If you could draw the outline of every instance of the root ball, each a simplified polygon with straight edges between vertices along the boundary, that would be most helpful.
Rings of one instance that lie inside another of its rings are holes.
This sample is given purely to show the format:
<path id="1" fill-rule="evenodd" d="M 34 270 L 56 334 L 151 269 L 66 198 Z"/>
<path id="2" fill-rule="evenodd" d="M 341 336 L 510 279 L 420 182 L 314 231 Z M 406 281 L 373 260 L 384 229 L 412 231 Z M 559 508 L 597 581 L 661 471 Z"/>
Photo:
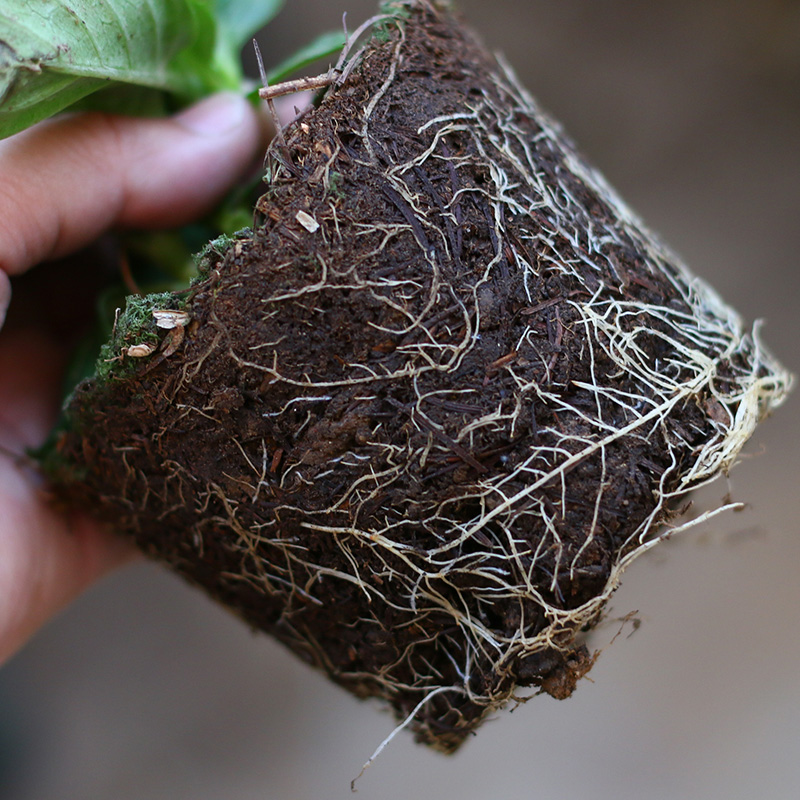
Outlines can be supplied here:
<path id="1" fill-rule="evenodd" d="M 137 352 L 123 314 L 105 374 L 80 384 L 68 407 L 71 428 L 60 440 L 63 496 L 97 510 L 138 544 L 359 696 L 384 697 L 402 719 L 419 706 L 411 723 L 421 741 L 450 752 L 521 684 L 565 698 L 593 662 L 579 633 L 595 623 L 627 564 L 663 536 L 663 526 L 686 492 L 729 468 L 756 423 L 786 392 L 790 379 L 710 288 L 694 277 L 647 231 L 501 64 L 441 4 L 400 2 L 344 81 L 327 89 L 317 108 L 289 128 L 268 157 L 269 181 L 251 230 L 205 249 L 199 279 L 187 295 L 161 298 L 147 329 L 150 353 Z"/>

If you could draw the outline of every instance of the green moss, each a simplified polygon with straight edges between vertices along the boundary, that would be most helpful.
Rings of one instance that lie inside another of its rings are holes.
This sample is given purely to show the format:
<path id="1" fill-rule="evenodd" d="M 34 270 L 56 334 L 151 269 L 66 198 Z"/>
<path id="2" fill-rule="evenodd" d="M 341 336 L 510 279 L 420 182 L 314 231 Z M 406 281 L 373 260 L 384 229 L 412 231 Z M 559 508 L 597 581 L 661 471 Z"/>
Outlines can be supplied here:
<path id="1" fill-rule="evenodd" d="M 343 177 L 339 172 L 331 171 L 328 179 L 327 190 L 329 194 L 339 200 L 343 200 L 345 198 L 345 194 L 343 186 Z"/>
<path id="2" fill-rule="evenodd" d="M 194 257 L 197 275 L 192 284 L 207 278 L 210 270 L 237 240 L 245 239 L 252 236 L 252 228 L 244 227 L 231 234 L 224 233 L 209 241 Z"/>
<path id="3" fill-rule="evenodd" d="M 159 336 L 152 311 L 166 309 L 181 310 L 186 302 L 179 296 L 170 292 L 161 292 L 141 296 L 133 294 L 127 298 L 125 309 L 118 315 L 111 339 L 102 345 L 95 367 L 95 378 L 100 384 L 112 378 L 126 376 L 136 365 L 136 361 L 123 355 L 126 348 L 138 344 L 157 344 Z"/>
<path id="4" fill-rule="evenodd" d="M 398 19 L 406 20 L 410 18 L 411 12 L 408 6 L 412 4 L 407 0 L 385 0 L 379 4 L 379 10 L 381 14 L 390 15 Z M 440 0 L 437 5 L 451 5 Z"/>
<path id="5" fill-rule="evenodd" d="M 408 7 L 408 3 L 403 0 L 390 0 L 387 2 L 383 2 L 379 4 L 380 13 L 391 17 L 391 20 L 382 20 L 375 25 L 373 32 L 373 37 L 379 42 L 385 42 L 389 40 L 390 36 L 390 25 L 394 22 L 398 22 L 402 23 L 410 18 L 411 13 Z"/>

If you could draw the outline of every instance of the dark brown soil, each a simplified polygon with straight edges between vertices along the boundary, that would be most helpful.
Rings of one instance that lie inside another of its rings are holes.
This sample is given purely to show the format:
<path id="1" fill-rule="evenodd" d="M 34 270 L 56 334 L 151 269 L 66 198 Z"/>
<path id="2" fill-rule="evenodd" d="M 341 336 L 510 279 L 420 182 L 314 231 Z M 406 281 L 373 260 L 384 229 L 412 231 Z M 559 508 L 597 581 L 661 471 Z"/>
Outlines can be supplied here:
<path id="1" fill-rule="evenodd" d="M 597 620 L 625 557 L 652 538 L 692 463 L 735 411 L 699 384 L 688 393 L 670 389 L 691 380 L 679 321 L 698 317 L 696 291 L 545 117 L 450 13 L 421 2 L 369 43 L 357 68 L 271 149 L 269 186 L 258 203 L 254 230 L 204 251 L 200 279 L 188 294 L 151 302 L 138 326 L 123 318 L 105 360 L 111 375 L 82 383 L 68 407 L 73 430 L 60 439 L 62 494 L 110 519 L 141 546 L 359 696 L 383 696 L 403 719 L 420 704 L 412 724 L 421 740 L 450 752 L 521 684 L 566 698 L 594 660 L 576 637 Z M 721 358 L 720 336 L 690 344 L 720 363 L 717 380 L 732 382 L 742 369 L 740 356 Z M 187 311 L 189 323 L 164 331 L 147 316 L 149 307 Z M 160 348 L 135 358 L 128 347 L 150 341 Z"/>

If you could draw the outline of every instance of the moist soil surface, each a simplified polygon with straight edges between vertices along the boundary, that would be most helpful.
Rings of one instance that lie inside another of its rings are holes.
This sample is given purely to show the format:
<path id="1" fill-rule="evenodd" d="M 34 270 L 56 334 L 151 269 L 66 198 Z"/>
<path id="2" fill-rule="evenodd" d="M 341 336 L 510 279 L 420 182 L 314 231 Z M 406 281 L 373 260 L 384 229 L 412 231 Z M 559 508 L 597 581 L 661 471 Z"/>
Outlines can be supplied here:
<path id="1" fill-rule="evenodd" d="M 733 418 L 736 406 L 723 400 L 747 361 L 718 334 L 696 337 L 690 346 L 716 363 L 716 394 L 697 381 L 687 393 L 674 390 L 697 375 L 684 364 L 699 301 L 684 276 L 551 123 L 461 23 L 440 6 L 410 2 L 378 30 L 345 80 L 327 90 L 316 108 L 291 126 L 269 151 L 267 189 L 258 202 L 253 229 L 210 244 L 200 258 L 200 278 L 187 293 L 133 301 L 104 352 L 98 376 L 78 386 L 68 408 L 70 429 L 59 440 L 61 494 L 73 504 L 90 507 L 151 553 L 359 696 L 381 696 L 411 723 L 420 739 L 444 751 L 454 750 L 489 711 L 505 703 L 520 684 L 566 698 L 593 661 L 579 634 L 599 618 L 621 562 L 656 535 L 698 454 Z"/>

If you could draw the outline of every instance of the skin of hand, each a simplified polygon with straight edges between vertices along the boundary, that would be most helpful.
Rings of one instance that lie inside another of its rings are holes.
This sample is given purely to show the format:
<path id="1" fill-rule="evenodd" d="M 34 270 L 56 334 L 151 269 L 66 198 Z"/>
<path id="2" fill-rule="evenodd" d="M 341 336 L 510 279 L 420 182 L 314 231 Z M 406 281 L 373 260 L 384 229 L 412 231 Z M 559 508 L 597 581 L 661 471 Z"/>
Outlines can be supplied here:
<path id="1" fill-rule="evenodd" d="M 171 118 L 146 120 L 92 113 L 58 117 L 0 142 L 0 327 L 11 301 L 10 279 L 42 262 L 75 252 L 110 229 L 174 227 L 199 217 L 256 162 L 266 142 L 266 127 L 246 100 L 232 94 L 218 94 Z M 133 547 L 81 514 L 65 515 L 50 507 L 43 486 L 35 471 L 11 455 L 42 444 L 57 414 L 64 355 L 62 346 L 34 327 L 0 330 L 0 663 L 13 654 L 42 625 L 102 575 L 136 557 Z"/>

